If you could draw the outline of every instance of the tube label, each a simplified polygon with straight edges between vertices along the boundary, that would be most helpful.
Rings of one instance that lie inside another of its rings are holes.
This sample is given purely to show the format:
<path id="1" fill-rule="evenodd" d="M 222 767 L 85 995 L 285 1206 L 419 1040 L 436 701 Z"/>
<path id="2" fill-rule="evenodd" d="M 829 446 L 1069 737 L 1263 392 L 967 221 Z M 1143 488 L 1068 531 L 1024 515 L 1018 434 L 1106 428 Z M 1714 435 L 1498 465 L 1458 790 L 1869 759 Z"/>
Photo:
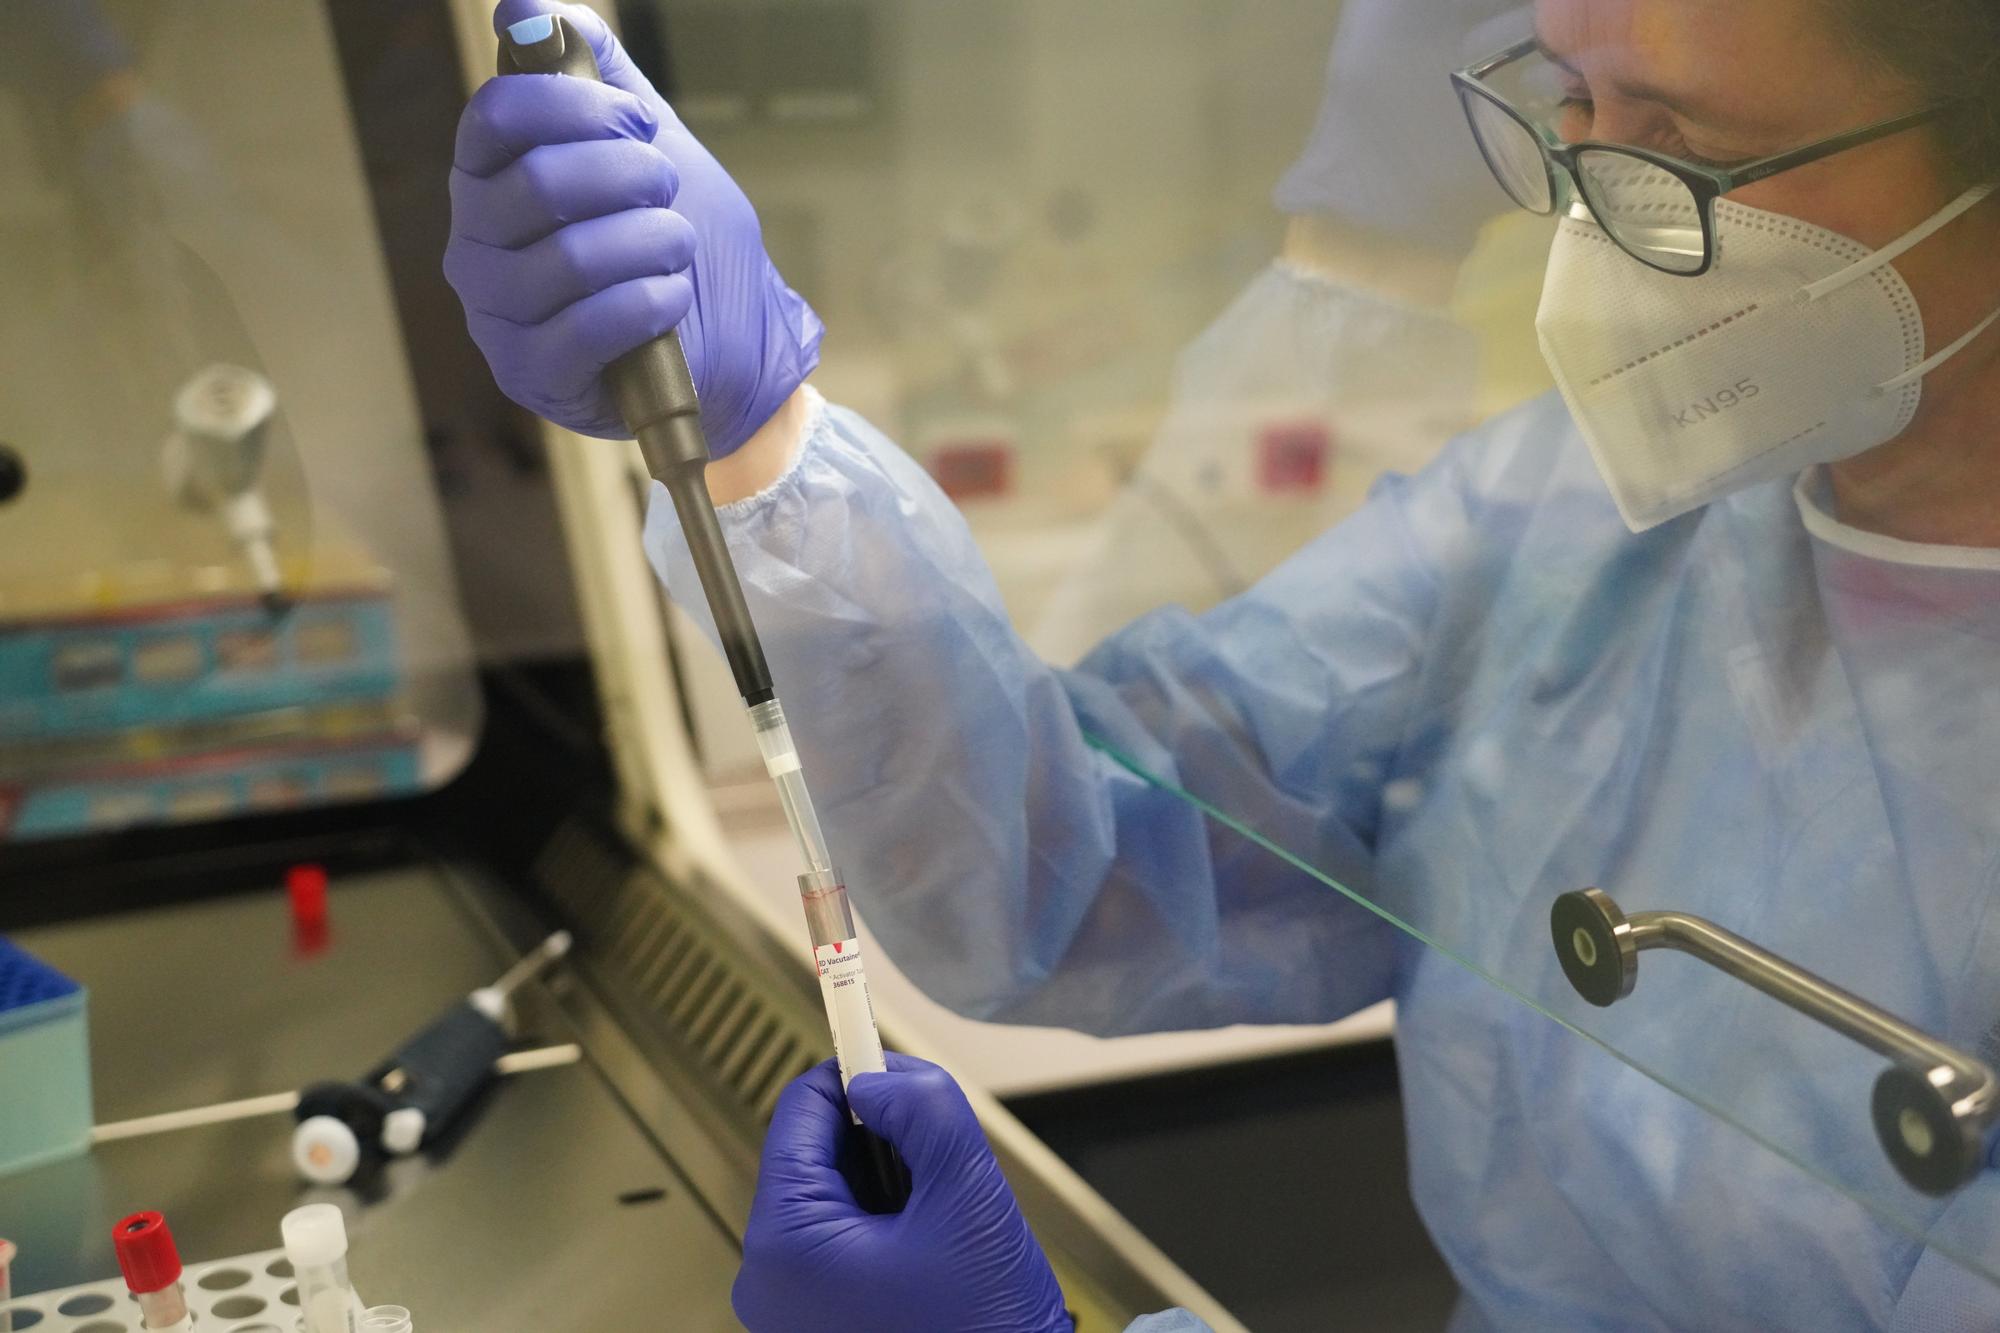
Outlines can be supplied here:
<path id="1" fill-rule="evenodd" d="M 814 952 L 822 993 L 835 1043 L 843 1088 L 855 1074 L 885 1071 L 886 1065 L 874 1016 L 858 939 L 851 938 L 817 946 Z"/>

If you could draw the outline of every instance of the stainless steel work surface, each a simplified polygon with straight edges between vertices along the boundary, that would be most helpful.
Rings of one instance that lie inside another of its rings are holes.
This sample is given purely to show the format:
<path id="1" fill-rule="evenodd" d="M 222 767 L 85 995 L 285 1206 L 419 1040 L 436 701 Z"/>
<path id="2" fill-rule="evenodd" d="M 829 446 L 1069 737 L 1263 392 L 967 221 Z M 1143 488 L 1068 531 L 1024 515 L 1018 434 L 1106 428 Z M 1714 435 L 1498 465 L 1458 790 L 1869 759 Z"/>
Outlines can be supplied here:
<path id="1" fill-rule="evenodd" d="M 396 1163 L 363 1190 L 304 1190 L 289 1165 L 290 1117 L 280 1115 L 105 1144 L 87 1156 L 0 1179 L 0 1233 L 22 1245 L 14 1285 L 21 1294 L 114 1275 L 109 1229 L 118 1216 L 143 1207 L 165 1211 L 187 1259 L 217 1258 L 276 1246 L 279 1216 L 302 1202 L 332 1200 L 348 1211 L 355 1282 L 367 1300 L 408 1305 L 426 1330 L 734 1329 L 727 1293 L 739 1259 L 734 1242 L 626 1110 L 586 1057 L 585 1063 L 503 1079 L 444 1152 Z M 332 937 L 323 952 L 307 957 L 295 949 L 283 890 L 29 930 L 16 940 L 88 986 L 99 1123 L 299 1088 L 313 1080 L 360 1076 L 448 1003 L 495 977 L 509 959 L 443 876 L 413 869 L 335 879 L 330 896 Z M 560 1010 L 526 1000 L 532 1039 L 571 1039 Z"/>

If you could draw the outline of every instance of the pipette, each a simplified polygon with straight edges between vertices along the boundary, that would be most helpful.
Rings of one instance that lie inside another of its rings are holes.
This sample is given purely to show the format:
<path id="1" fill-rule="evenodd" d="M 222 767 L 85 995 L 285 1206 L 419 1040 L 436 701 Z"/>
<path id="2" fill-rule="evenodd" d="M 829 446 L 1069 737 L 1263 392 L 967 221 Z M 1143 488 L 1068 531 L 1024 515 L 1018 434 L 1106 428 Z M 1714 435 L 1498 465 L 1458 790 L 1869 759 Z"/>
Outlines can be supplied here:
<path id="1" fill-rule="evenodd" d="M 668 333 L 610 363 L 606 380 L 651 475 L 664 486 L 675 508 L 735 682 L 807 868 L 798 879 L 843 1085 L 855 1074 L 886 1069 L 845 887 L 829 855 L 770 672 L 706 485 L 705 468 L 710 458 L 695 388 L 677 331 Z M 498 66 L 501 75 L 556 74 L 598 81 L 602 77 L 589 44 L 566 18 L 543 14 L 511 25 L 500 43 Z M 862 1126 L 850 1109 L 865 1166 L 856 1183 L 863 1205 L 878 1211 L 898 1211 L 909 1195 L 909 1173 L 892 1146 Z"/>
<path id="2" fill-rule="evenodd" d="M 497 982 L 454 1004 L 360 1081 L 316 1083 L 299 1094 L 293 1143 L 293 1161 L 303 1177 L 319 1184 L 345 1184 L 371 1157 L 407 1155 L 444 1134 L 495 1077 L 496 1063 L 507 1049 L 513 1017 L 512 998 L 519 987 L 564 956 L 572 945 L 569 933 L 558 931 L 513 964 Z"/>

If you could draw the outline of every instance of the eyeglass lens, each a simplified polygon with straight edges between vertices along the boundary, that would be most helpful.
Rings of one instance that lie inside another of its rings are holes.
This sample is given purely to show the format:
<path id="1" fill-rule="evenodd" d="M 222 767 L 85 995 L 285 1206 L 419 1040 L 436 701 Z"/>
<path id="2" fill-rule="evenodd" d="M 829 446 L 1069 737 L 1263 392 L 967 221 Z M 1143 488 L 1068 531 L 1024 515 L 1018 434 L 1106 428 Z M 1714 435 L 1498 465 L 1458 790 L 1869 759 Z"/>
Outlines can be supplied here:
<path id="1" fill-rule="evenodd" d="M 1706 243 L 1699 201 L 1684 180 L 1662 167 L 1634 155 L 1606 149 L 1584 149 L 1575 155 L 1577 184 L 1597 221 L 1620 246 L 1639 260 L 1672 273 L 1693 273 L 1704 265 Z"/>
<path id="2" fill-rule="evenodd" d="M 1540 215 L 1554 210 L 1550 170 L 1539 138 L 1527 125 L 1487 97 L 1469 89 L 1459 90 L 1478 146 L 1499 183 L 1516 204 Z"/>
<path id="3" fill-rule="evenodd" d="M 1640 261 L 1669 272 L 1689 274 L 1701 271 L 1707 258 L 1702 208 L 1693 190 L 1674 173 L 1636 154 L 1609 148 L 1589 148 L 1565 155 L 1577 190 L 1597 222 L 1620 247 Z M 1556 173 L 1562 170 L 1538 125 L 1553 126 L 1561 119 L 1566 98 L 1560 71 L 1540 55 L 1530 52 L 1523 58 L 1506 62 L 1482 76 L 1477 86 L 1461 83 L 1458 90 L 1479 149 L 1496 178 L 1515 204 L 1544 216 L 1556 210 L 1562 193 Z"/>

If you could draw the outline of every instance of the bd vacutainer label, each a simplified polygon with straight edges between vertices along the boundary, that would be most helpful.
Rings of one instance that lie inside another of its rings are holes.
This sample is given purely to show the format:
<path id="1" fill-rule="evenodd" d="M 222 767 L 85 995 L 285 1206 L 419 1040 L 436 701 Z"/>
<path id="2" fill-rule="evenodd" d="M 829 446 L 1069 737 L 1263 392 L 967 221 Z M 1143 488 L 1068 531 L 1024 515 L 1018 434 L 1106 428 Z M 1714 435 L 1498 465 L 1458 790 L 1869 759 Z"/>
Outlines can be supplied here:
<path id="1" fill-rule="evenodd" d="M 853 938 L 816 946 L 815 957 L 830 1028 L 833 1032 L 843 1085 L 856 1073 L 881 1072 L 886 1069 L 869 993 L 865 983 L 859 941 Z"/>

